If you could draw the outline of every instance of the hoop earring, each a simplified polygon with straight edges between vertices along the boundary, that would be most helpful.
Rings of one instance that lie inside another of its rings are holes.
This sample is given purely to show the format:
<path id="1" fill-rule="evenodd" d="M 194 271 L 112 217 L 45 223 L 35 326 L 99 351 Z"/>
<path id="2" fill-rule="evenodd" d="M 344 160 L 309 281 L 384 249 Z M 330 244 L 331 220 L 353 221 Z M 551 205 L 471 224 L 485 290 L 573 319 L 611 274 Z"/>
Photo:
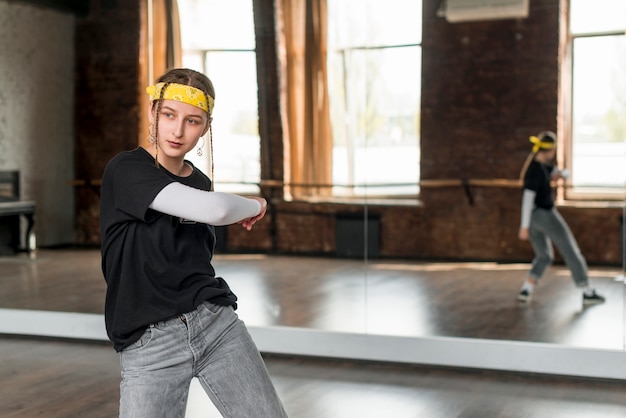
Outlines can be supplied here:
<path id="1" fill-rule="evenodd" d="M 201 137 L 202 141 L 203 141 L 201 146 L 198 146 L 197 150 L 197 154 L 200 158 L 203 154 L 203 152 L 202 148 L 204 147 L 205 141 L 204 137 Z"/>
<path id="2" fill-rule="evenodd" d="M 150 123 L 149 126 L 149 134 L 147 139 L 150 144 L 154 144 L 156 142 L 156 138 L 154 134 L 154 127 L 153 123 Z"/>

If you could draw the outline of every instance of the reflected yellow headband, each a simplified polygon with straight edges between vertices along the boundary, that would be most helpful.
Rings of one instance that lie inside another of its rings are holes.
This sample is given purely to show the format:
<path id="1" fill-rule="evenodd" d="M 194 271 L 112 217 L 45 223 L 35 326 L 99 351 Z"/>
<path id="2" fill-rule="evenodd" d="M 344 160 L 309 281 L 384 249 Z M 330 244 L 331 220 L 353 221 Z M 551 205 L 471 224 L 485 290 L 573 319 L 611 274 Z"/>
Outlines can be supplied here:
<path id="1" fill-rule="evenodd" d="M 189 104 L 208 112 L 209 116 L 212 114 L 212 110 L 214 106 L 214 99 L 210 96 L 206 96 L 202 90 L 186 85 L 175 83 L 170 83 L 168 84 L 161 98 L 161 91 L 165 83 L 161 82 L 146 88 L 146 92 L 150 95 L 152 100 L 162 99 L 173 100 Z"/>
<path id="2" fill-rule="evenodd" d="M 533 153 L 537 153 L 540 150 L 545 150 L 552 149 L 556 148 L 556 143 L 552 142 L 545 142 L 541 141 L 538 137 L 534 136 L 530 136 L 529 141 L 534 144 L 533 149 Z"/>

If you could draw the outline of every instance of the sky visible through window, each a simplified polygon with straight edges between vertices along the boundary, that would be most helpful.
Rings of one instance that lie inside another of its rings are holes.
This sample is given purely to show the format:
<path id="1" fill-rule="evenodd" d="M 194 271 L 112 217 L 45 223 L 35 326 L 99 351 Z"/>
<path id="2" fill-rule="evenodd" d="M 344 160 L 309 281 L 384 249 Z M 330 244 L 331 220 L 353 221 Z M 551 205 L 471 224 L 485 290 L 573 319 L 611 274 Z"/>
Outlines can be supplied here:
<path id="1" fill-rule="evenodd" d="M 626 69 L 626 0 L 571 0 L 570 30 L 574 38 L 573 52 L 572 159 L 572 182 L 573 186 L 603 188 L 610 187 L 623 188 L 626 184 L 626 81 L 624 76 Z"/>

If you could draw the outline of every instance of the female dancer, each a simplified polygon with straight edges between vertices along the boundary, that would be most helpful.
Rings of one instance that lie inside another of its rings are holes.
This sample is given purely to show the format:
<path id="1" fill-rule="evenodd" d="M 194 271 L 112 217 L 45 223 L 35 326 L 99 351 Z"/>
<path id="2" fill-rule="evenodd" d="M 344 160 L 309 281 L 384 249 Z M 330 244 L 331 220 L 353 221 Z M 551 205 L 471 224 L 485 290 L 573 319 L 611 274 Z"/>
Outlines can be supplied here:
<path id="1" fill-rule="evenodd" d="M 285 413 L 262 359 L 245 326 L 235 313 L 237 299 L 223 278 L 217 276 L 211 261 L 216 240 L 214 226 L 240 223 L 248 230 L 266 214 L 266 200 L 212 191 L 212 180 L 183 158 L 208 131 L 210 137 L 215 92 L 211 81 L 203 74 L 187 69 L 174 69 L 163 75 L 147 90 L 151 97 L 149 145 L 118 154 L 108 163 L 103 176 L 101 200 L 102 268 L 107 285 L 105 319 L 108 335 L 121 357 L 120 417 L 182 417 L 185 412 L 190 380 L 196 377 L 223 417 L 286 417 Z"/>
<path id="2" fill-rule="evenodd" d="M 551 182 L 567 176 L 567 172 L 554 167 L 552 163 L 556 154 L 556 137 L 554 133 L 545 130 L 536 136 L 531 136 L 530 140 L 533 144 L 533 149 L 523 170 L 524 183 L 521 210 L 521 223 L 518 236 L 522 240 L 530 240 L 535 254 L 530 271 L 518 295 L 518 300 L 526 302 L 530 297 L 535 287 L 548 266 L 552 264 L 554 257 L 552 243 L 558 249 L 570 271 L 577 287 L 583 289 L 582 299 L 585 306 L 604 302 L 605 298 L 597 293 L 589 284 L 586 261 L 580 250 L 576 241 L 566 222 L 559 213 L 554 205 L 553 194 Z"/>

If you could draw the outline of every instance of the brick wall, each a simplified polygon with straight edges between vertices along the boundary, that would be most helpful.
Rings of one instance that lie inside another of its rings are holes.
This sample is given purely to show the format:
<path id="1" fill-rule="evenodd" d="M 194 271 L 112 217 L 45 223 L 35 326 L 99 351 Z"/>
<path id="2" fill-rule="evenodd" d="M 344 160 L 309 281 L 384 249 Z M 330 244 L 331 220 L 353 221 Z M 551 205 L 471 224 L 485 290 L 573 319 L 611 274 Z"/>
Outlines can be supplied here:
<path id="1" fill-rule="evenodd" d="M 88 15 L 78 19 L 76 31 L 76 106 L 75 117 L 76 145 L 75 149 L 76 179 L 90 181 L 101 179 L 105 165 L 111 157 L 121 151 L 135 148 L 138 144 L 139 121 L 138 106 L 140 17 L 139 0 L 110 2 L 91 0 Z M 99 189 L 97 185 L 76 187 L 76 233 L 78 242 L 84 244 L 98 244 L 100 239 L 99 230 Z"/>

